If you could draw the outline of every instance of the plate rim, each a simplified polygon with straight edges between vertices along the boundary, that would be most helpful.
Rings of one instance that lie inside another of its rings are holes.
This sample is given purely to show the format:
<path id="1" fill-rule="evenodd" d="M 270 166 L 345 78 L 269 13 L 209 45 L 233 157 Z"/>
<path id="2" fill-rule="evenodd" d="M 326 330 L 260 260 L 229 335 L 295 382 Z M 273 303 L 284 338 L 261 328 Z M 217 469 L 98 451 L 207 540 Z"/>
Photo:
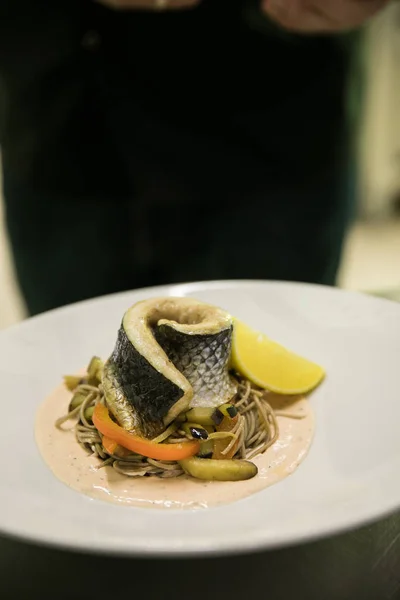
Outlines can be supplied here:
<path id="1" fill-rule="evenodd" d="M 115 297 L 119 297 L 128 296 L 134 293 L 145 292 L 151 293 L 156 290 L 168 289 L 189 290 L 194 290 L 203 291 L 208 288 L 228 288 L 238 286 L 263 285 L 281 287 L 304 287 L 325 290 L 341 295 L 345 294 L 353 297 L 362 298 L 367 301 L 394 306 L 400 307 L 400 303 L 394 300 L 384 297 L 376 296 L 364 291 L 358 290 L 350 290 L 335 286 L 324 284 L 313 283 L 285 280 L 239 279 L 223 279 L 219 280 L 202 280 L 184 283 L 163 284 L 155 286 L 149 286 L 138 288 L 134 288 L 113 293 L 97 296 L 74 302 L 31 316 L 29 315 L 20 321 L 9 325 L 0 330 L 0 338 L 5 334 L 16 329 L 27 326 L 27 324 L 44 318 L 52 314 L 59 314 L 72 311 L 82 306 L 109 300 Z"/>
<path id="2" fill-rule="evenodd" d="M 399 508 L 395 507 L 365 518 L 356 523 L 339 526 L 333 525 L 319 531 L 297 536 L 295 540 L 289 536 L 266 542 L 241 539 L 239 548 L 239 539 L 234 546 L 231 541 L 208 549 L 205 545 L 197 548 L 186 545 L 181 548 L 173 548 L 166 549 L 164 541 L 164 547 L 160 547 L 141 545 L 131 547 L 130 545 L 121 546 L 116 545 L 106 548 L 100 544 L 81 543 L 56 539 L 46 536 L 39 538 L 35 535 L 0 529 L 0 535 L 9 540 L 46 548 L 73 552 L 80 554 L 126 558 L 159 559 L 174 559 L 215 558 L 246 555 L 254 553 L 266 552 L 300 546 L 336 537 L 369 527 L 391 517 L 400 516 Z"/>
<path id="3" fill-rule="evenodd" d="M 263 541 L 262 536 L 224 538 L 212 541 L 212 548 L 194 538 L 185 540 L 181 547 L 166 546 L 165 538 L 154 539 L 151 544 L 142 543 L 141 537 L 138 544 L 132 543 L 126 539 L 117 538 L 114 544 L 105 548 L 99 543 L 82 539 L 75 541 L 67 539 L 58 533 L 56 538 L 45 531 L 40 538 L 34 533 L 17 531 L 2 524 L 0 528 L 1 535 L 15 540 L 48 547 L 70 550 L 80 553 L 87 553 L 112 556 L 167 558 L 206 556 L 227 556 L 283 548 L 315 541 L 342 534 L 374 523 L 396 514 L 400 508 L 400 500 L 387 503 L 384 508 L 366 511 L 368 516 L 361 511 L 358 518 L 339 523 L 334 520 L 314 531 L 292 534 L 288 533 Z M 122 298 L 137 293 L 149 293 L 153 294 L 159 290 L 169 290 L 169 295 L 174 296 L 189 295 L 194 292 L 218 289 L 224 290 L 234 287 L 264 286 L 310 288 L 324 289 L 334 293 L 350 295 L 363 298 L 374 303 L 398 306 L 400 315 L 400 305 L 393 300 L 371 296 L 365 293 L 325 285 L 276 280 L 230 279 L 149 286 L 91 298 L 54 309 L 26 319 L 0 331 L 0 338 L 18 329 L 28 327 L 30 323 L 46 319 L 53 314 L 70 313 L 85 305 L 107 301 L 117 297 Z"/>

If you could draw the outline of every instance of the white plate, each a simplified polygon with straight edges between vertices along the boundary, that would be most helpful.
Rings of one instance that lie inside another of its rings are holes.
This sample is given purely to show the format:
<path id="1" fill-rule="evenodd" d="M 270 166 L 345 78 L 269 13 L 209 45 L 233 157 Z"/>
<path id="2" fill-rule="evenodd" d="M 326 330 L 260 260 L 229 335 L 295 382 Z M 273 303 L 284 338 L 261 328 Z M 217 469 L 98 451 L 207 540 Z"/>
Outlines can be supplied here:
<path id="1" fill-rule="evenodd" d="M 336 533 L 382 517 L 400 508 L 400 305 L 377 299 L 324 287 L 285 283 L 249 282 L 214 282 L 146 289 L 81 303 L 39 316 L 0 334 L 0 397 L 2 420 L 0 451 L 2 458 L 0 496 L 0 531 L 35 541 L 88 551 L 138 555 L 176 555 L 229 553 L 282 546 Z M 135 301 L 154 295 L 187 295 L 219 305 L 292 349 L 317 360 L 327 368 L 327 380 L 311 398 L 316 417 L 316 434 L 310 453 L 294 474 L 282 482 L 240 502 L 212 509 L 196 511 L 153 510 L 117 506 L 92 499 L 73 491 L 57 480 L 43 462 L 34 441 L 34 421 L 37 408 L 48 393 L 59 384 L 62 374 L 80 369 L 93 354 L 108 355 L 113 347 L 123 312 Z"/>

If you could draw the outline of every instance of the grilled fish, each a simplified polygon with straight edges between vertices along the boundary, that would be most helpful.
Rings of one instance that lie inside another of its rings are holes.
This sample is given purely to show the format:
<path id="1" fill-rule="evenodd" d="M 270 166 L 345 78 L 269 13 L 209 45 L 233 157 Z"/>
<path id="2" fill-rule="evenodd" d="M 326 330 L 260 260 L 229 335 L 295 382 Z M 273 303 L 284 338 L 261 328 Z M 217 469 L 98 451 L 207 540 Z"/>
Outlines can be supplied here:
<path id="1" fill-rule="evenodd" d="M 124 315 L 114 350 L 105 366 L 103 376 L 103 385 L 107 406 L 121 426 L 149 438 L 159 435 L 178 415 L 191 407 L 216 407 L 231 400 L 236 392 L 236 387 L 228 372 L 231 349 L 233 325 L 231 316 L 219 308 L 188 298 L 167 297 L 150 299 L 136 303 Z"/>

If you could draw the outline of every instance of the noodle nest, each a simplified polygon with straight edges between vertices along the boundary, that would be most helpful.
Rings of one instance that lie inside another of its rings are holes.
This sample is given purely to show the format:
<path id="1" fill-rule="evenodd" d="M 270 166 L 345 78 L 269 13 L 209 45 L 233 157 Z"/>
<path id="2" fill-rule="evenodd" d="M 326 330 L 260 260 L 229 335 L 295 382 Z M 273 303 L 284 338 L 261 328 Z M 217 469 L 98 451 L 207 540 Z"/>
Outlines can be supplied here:
<path id="1" fill-rule="evenodd" d="M 122 457 L 108 453 L 103 446 L 101 434 L 86 415 L 94 408 L 97 403 L 106 403 L 101 383 L 99 386 L 89 385 L 83 380 L 76 388 L 75 393 L 81 393 L 86 396 L 81 405 L 75 408 L 56 421 L 56 428 L 63 429 L 64 424 L 71 419 L 75 419 L 76 423 L 74 428 L 77 441 L 85 451 L 97 457 L 102 461 L 99 468 L 110 466 L 122 475 L 129 477 L 143 477 L 174 478 L 185 474 L 178 462 L 170 462 L 154 460 L 134 453 L 128 454 Z M 279 425 L 276 416 L 284 416 L 290 418 L 302 418 L 296 415 L 274 411 L 268 400 L 269 392 L 256 387 L 248 380 L 236 375 L 237 387 L 237 393 L 231 401 L 238 411 L 238 419 L 234 428 L 229 434 L 232 439 L 225 449 L 222 454 L 228 454 L 236 444 L 238 448 L 233 458 L 250 460 L 259 455 L 265 453 L 279 439 Z M 172 424 L 162 435 L 157 438 L 158 442 L 177 443 L 193 438 L 181 429 L 180 424 Z M 210 434 L 209 439 L 217 439 L 227 434 L 217 432 Z"/>

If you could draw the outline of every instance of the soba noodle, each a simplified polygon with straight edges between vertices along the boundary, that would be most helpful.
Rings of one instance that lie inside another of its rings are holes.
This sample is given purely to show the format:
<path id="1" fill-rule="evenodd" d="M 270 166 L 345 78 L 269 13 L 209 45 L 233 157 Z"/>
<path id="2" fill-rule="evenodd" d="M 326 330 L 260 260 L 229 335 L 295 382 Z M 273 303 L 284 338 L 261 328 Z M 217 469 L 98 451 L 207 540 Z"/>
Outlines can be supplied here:
<path id="1" fill-rule="evenodd" d="M 279 427 L 276 416 L 283 416 L 289 418 L 303 418 L 297 415 L 286 412 L 275 412 L 268 401 L 269 393 L 254 386 L 246 379 L 237 376 L 238 392 L 231 402 L 237 408 L 239 417 L 232 431 L 210 433 L 209 439 L 226 439 L 230 441 L 222 454 L 227 456 L 232 449 L 237 444 L 237 451 L 234 458 L 251 459 L 258 455 L 266 452 L 279 438 Z M 97 386 L 82 384 L 76 388 L 75 393 L 83 392 L 86 396 L 82 404 L 69 412 L 56 421 L 56 427 L 61 428 L 64 423 L 71 419 L 76 419 L 75 432 L 77 442 L 88 452 L 98 457 L 102 462 L 99 468 L 111 466 L 119 473 L 129 477 L 155 476 L 161 478 L 171 478 L 183 475 L 183 470 L 177 462 L 168 462 L 155 460 L 132 453 L 122 457 L 108 453 L 102 445 L 102 435 L 85 415 L 88 409 L 93 407 L 98 403 L 106 403 L 101 385 Z M 177 443 L 191 439 L 190 435 L 179 428 L 179 424 L 173 423 L 165 432 L 156 438 L 157 442 Z"/>

